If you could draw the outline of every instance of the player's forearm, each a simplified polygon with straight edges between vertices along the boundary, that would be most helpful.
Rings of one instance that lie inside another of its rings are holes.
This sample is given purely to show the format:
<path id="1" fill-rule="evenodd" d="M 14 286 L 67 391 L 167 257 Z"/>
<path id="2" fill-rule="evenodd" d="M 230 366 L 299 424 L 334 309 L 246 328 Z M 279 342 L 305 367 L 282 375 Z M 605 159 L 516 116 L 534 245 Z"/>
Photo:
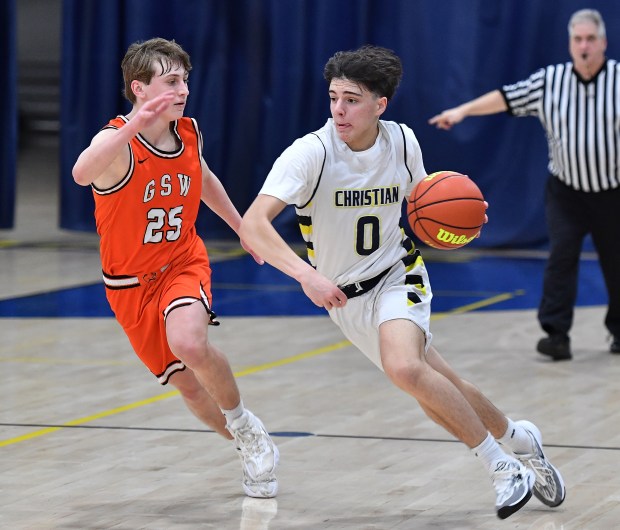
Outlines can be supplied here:
<path id="1" fill-rule="evenodd" d="M 223 220 L 238 234 L 241 222 L 241 216 L 233 204 L 221 182 L 215 175 L 211 174 L 207 178 L 203 178 L 202 193 L 202 201 L 217 215 Z"/>
<path id="2" fill-rule="evenodd" d="M 250 244 L 255 252 L 269 264 L 301 283 L 305 276 L 314 271 L 313 267 L 297 255 L 278 233 L 269 220 L 253 216 L 251 211 L 246 213 L 242 221 L 240 234 L 242 239 Z"/>

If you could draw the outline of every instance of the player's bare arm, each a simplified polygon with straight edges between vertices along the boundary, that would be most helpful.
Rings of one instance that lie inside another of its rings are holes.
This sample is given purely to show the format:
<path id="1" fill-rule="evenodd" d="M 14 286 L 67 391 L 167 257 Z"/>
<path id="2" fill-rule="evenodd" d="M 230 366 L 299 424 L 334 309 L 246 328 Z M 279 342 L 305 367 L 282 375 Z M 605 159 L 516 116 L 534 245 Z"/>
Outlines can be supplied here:
<path id="1" fill-rule="evenodd" d="M 264 260 L 256 253 L 251 243 L 243 239 L 240 234 L 241 216 L 229 197 L 224 187 L 219 179 L 210 169 L 203 158 L 201 162 L 202 170 L 202 190 L 201 199 L 210 209 L 229 225 L 240 238 L 240 244 L 254 259 L 260 265 L 264 264 Z"/>
<path id="2" fill-rule="evenodd" d="M 329 309 L 336 307 L 344 307 L 347 299 L 343 292 L 332 282 L 314 269 L 311 265 L 297 255 L 292 249 L 281 237 L 273 226 L 272 222 L 282 211 L 286 207 L 286 203 L 272 196 L 261 194 L 255 200 L 243 217 L 241 228 L 241 237 L 247 241 L 251 241 L 254 248 L 265 261 L 299 282 L 305 294 L 315 305 Z"/>
<path id="3" fill-rule="evenodd" d="M 144 129 L 154 124 L 161 114 L 169 105 L 174 98 L 174 92 L 166 92 L 143 104 L 130 119 L 128 123 L 119 129 L 105 129 L 99 132 L 93 139 L 90 145 L 80 155 L 73 168 L 73 176 L 76 183 L 86 186 L 92 184 L 104 189 L 113 186 L 125 175 L 129 166 L 129 150 L 128 145 L 131 139 Z"/>
<path id="4" fill-rule="evenodd" d="M 429 124 L 434 125 L 440 129 L 449 130 L 468 116 L 472 116 L 493 114 L 505 111 L 508 109 L 507 105 L 500 91 L 494 90 L 483 95 L 475 99 L 450 109 L 445 110 L 429 120 Z"/>

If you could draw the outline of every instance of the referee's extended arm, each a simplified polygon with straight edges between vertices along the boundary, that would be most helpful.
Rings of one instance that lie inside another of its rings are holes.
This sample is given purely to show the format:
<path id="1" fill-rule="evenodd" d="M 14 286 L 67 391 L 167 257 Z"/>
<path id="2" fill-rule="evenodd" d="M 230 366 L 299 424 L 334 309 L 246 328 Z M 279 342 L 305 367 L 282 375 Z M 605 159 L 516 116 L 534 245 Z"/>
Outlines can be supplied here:
<path id="1" fill-rule="evenodd" d="M 508 107 L 502 93 L 496 89 L 481 96 L 450 109 L 445 110 L 439 114 L 431 118 L 428 123 L 435 126 L 440 129 L 448 130 L 468 116 L 485 115 L 508 111 Z"/>

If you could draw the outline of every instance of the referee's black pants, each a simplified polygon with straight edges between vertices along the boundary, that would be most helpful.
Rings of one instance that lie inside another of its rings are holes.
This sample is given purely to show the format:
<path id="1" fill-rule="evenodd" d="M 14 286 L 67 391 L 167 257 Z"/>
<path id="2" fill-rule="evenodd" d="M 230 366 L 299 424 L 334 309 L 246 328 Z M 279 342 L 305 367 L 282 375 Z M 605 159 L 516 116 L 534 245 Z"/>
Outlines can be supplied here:
<path id="1" fill-rule="evenodd" d="M 554 176 L 549 177 L 546 192 L 546 216 L 550 247 L 550 255 L 546 265 L 544 274 L 543 293 L 538 312 L 538 319 L 543 329 L 549 334 L 559 333 L 568 334 L 573 322 L 574 309 L 578 288 L 587 289 L 587 284 L 578 287 L 579 260 L 584 238 L 590 234 L 599 258 L 599 262 L 608 292 L 608 309 L 605 320 L 605 324 L 611 334 L 620 339 L 620 188 L 608 191 L 594 192 L 577 191 L 567 186 Z"/>

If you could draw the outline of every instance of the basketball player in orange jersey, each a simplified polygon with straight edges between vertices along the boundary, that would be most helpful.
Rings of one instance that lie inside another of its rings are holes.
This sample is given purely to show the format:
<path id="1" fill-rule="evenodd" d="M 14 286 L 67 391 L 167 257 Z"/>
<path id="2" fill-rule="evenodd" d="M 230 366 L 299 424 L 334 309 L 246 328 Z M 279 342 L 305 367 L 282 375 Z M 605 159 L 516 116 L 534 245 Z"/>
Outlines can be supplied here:
<path id="1" fill-rule="evenodd" d="M 208 167 L 202 155 L 202 137 L 196 121 L 183 115 L 188 95 L 188 76 L 191 66 L 189 55 L 175 42 L 157 38 L 130 45 L 122 62 L 125 95 L 134 107 L 128 115 L 114 118 L 94 136 L 90 145 L 80 155 L 73 168 L 74 179 L 79 185 L 91 185 L 95 200 L 95 213 L 106 294 L 111 307 L 139 357 L 162 385 L 170 383 L 178 389 L 190 410 L 202 421 L 223 436 L 234 441 L 242 461 L 244 493 L 251 497 L 275 497 L 278 486 L 275 474 L 279 452 L 260 420 L 244 407 L 233 373 L 226 356 L 208 340 L 208 325 L 218 324 L 211 308 L 211 271 L 206 248 L 196 232 L 195 224 L 201 200 L 238 233 L 241 218 L 219 180 Z M 260 264 L 260 259 L 241 242 Z"/>
<path id="2" fill-rule="evenodd" d="M 399 84 L 402 74 L 401 60 L 391 51 L 381 47 L 365 46 L 353 51 L 336 52 L 324 67 L 332 115 L 322 128 L 294 141 L 275 162 L 258 196 L 243 217 L 241 234 L 267 262 L 299 281 L 304 292 L 317 306 L 324 307 L 346 337 L 402 390 L 416 399 L 428 416 L 469 447 L 487 470 L 495 487 L 497 516 L 503 519 L 521 509 L 533 494 L 547 506 L 558 507 L 565 499 L 565 488 L 561 474 L 544 456 L 540 431 L 531 421 L 513 421 L 500 412 L 475 386 L 459 377 L 432 344 L 430 324 L 432 289 L 421 254 L 400 227 L 402 201 L 426 175 L 420 146 L 412 130 L 407 125 L 380 119 Z M 280 236 L 271 222 L 289 204 L 294 205 L 308 252 L 308 262 L 299 257 Z"/>

